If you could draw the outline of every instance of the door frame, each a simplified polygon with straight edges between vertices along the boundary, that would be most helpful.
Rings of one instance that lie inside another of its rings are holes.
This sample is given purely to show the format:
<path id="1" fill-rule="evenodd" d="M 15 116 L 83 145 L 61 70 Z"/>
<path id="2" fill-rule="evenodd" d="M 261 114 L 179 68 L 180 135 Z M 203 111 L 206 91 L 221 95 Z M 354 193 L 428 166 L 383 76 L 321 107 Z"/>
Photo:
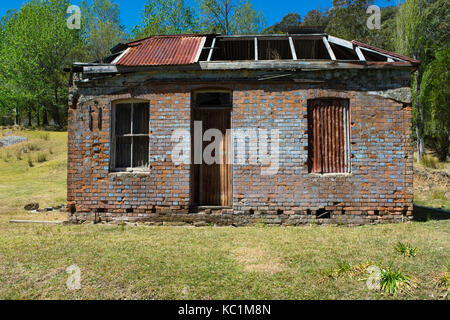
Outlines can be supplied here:
<path id="1" fill-rule="evenodd" d="M 233 93 L 231 89 L 217 88 L 207 88 L 205 89 L 199 89 L 191 92 L 190 128 L 191 148 L 191 157 L 190 180 L 190 205 L 196 207 L 200 206 L 205 207 L 216 207 L 231 208 L 233 201 L 233 166 L 231 162 L 229 165 L 229 177 L 228 181 L 229 187 L 228 203 L 224 206 L 220 205 L 202 204 L 200 202 L 200 166 L 204 164 L 194 164 L 194 121 L 197 121 L 195 114 L 196 112 L 204 110 L 227 110 L 229 113 L 229 128 L 225 129 L 232 131 L 232 121 L 233 107 L 232 103 L 233 99 Z M 196 95 L 199 93 L 206 93 L 209 92 L 228 93 L 230 96 L 230 104 L 217 106 L 206 107 L 198 106 L 196 103 Z M 233 156 L 233 142 L 230 137 L 227 137 L 227 147 L 228 157 Z"/>

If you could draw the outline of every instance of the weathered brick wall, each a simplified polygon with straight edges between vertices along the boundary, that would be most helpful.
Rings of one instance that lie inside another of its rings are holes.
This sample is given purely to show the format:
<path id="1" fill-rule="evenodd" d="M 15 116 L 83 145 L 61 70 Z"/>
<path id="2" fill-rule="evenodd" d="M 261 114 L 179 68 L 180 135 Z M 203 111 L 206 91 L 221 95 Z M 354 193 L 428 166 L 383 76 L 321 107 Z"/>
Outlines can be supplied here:
<path id="1" fill-rule="evenodd" d="M 412 155 L 411 108 L 404 104 L 383 97 L 374 90 L 380 89 L 380 77 L 368 74 L 353 74 L 345 84 L 339 81 L 322 85 L 283 83 L 246 82 L 219 84 L 233 90 L 232 128 L 255 128 L 278 129 L 280 133 L 279 171 L 276 175 L 261 175 L 261 166 L 233 164 L 233 205 L 231 209 L 196 212 L 190 211 L 190 165 L 174 165 L 170 155 L 173 145 L 171 135 L 174 129 L 190 129 L 191 92 L 195 89 L 218 85 L 207 82 L 172 84 L 160 84 L 153 82 L 130 86 L 122 82 L 104 81 L 88 86 L 71 89 L 75 96 L 69 109 L 68 202 L 70 220 L 74 222 L 86 220 L 121 218 L 131 220 L 146 220 L 154 223 L 171 222 L 238 224 L 261 222 L 280 224 L 299 224 L 314 221 L 321 223 L 347 223 L 356 224 L 385 221 L 402 221 L 410 217 L 412 209 Z M 307 173 L 307 100 L 321 97 L 349 98 L 351 117 L 351 173 L 322 175 Z M 150 106 L 150 169 L 148 173 L 110 173 L 110 110 L 112 101 L 130 98 L 149 100 Z M 381 75 L 383 90 L 405 86 L 406 70 L 400 75 L 396 72 L 387 71 Z M 329 218 L 317 219 L 317 214 L 322 214 L 323 210 L 332 212 Z M 102 108 L 101 131 L 98 125 L 98 108 Z M 89 128 L 89 108 L 92 116 L 92 132 Z M 335 77 L 342 80 L 342 72 Z M 330 79 L 334 76 L 325 74 L 325 78 Z"/>
<path id="2" fill-rule="evenodd" d="M 298 213 L 306 214 L 305 209 L 333 211 L 335 221 L 375 220 L 386 218 L 393 219 L 392 215 L 398 214 L 398 218 L 412 210 L 412 184 L 411 109 L 391 100 L 370 96 L 363 92 L 355 91 L 342 92 L 329 89 L 317 89 L 299 90 L 294 86 L 272 86 L 256 89 L 250 86 L 234 94 L 233 127 L 243 127 L 253 124 L 263 128 L 280 130 L 280 166 L 277 176 L 265 176 L 260 174 L 260 167 L 235 165 L 233 170 L 234 210 L 245 212 L 252 209 L 255 213 L 267 211 L 275 213 L 280 212 L 291 215 Z M 351 126 L 350 130 L 351 148 L 351 174 L 308 174 L 307 157 L 308 136 L 307 131 L 307 99 L 322 97 L 350 98 Z"/>

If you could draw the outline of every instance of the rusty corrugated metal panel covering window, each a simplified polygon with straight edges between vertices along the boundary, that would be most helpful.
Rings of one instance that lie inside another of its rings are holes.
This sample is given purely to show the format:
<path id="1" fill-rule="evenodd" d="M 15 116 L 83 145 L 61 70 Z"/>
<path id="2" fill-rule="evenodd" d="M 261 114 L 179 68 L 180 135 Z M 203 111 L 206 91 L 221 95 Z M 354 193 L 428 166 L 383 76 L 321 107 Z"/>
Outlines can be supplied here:
<path id="1" fill-rule="evenodd" d="M 191 36 L 182 35 L 178 36 L 157 36 L 130 43 L 130 47 L 126 53 L 116 63 L 116 65 L 127 66 L 141 66 L 164 65 L 183 65 L 196 63 L 198 59 L 206 38 L 205 36 Z"/>
<path id="2" fill-rule="evenodd" d="M 345 173 L 350 172 L 349 123 L 349 99 L 313 99 L 308 101 L 308 168 L 310 173 Z"/>

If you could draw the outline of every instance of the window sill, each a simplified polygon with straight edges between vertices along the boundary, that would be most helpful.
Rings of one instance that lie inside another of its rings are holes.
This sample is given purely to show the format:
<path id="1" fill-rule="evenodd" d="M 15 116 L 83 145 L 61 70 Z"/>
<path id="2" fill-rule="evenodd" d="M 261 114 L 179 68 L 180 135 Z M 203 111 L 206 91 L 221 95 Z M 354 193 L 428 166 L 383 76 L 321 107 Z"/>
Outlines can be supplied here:
<path id="1" fill-rule="evenodd" d="M 110 175 L 117 176 L 121 176 L 140 175 L 145 176 L 149 174 L 151 170 L 147 169 L 114 169 L 109 172 Z"/>
<path id="2" fill-rule="evenodd" d="M 340 177 L 351 176 L 352 174 L 352 172 L 349 172 L 345 173 L 307 173 L 311 176 L 318 177 L 328 178 L 326 177 Z"/>

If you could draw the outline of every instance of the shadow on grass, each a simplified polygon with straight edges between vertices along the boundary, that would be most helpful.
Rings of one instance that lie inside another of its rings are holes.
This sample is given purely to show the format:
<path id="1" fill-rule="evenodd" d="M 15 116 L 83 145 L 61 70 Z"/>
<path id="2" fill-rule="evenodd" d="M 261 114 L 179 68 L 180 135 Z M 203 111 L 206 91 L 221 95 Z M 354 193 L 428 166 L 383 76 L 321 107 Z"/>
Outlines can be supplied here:
<path id="1" fill-rule="evenodd" d="M 413 220 L 416 221 L 442 220 L 445 220 L 450 219 L 450 211 L 445 210 L 441 209 L 425 207 L 416 205 L 414 205 L 413 214 Z"/>

